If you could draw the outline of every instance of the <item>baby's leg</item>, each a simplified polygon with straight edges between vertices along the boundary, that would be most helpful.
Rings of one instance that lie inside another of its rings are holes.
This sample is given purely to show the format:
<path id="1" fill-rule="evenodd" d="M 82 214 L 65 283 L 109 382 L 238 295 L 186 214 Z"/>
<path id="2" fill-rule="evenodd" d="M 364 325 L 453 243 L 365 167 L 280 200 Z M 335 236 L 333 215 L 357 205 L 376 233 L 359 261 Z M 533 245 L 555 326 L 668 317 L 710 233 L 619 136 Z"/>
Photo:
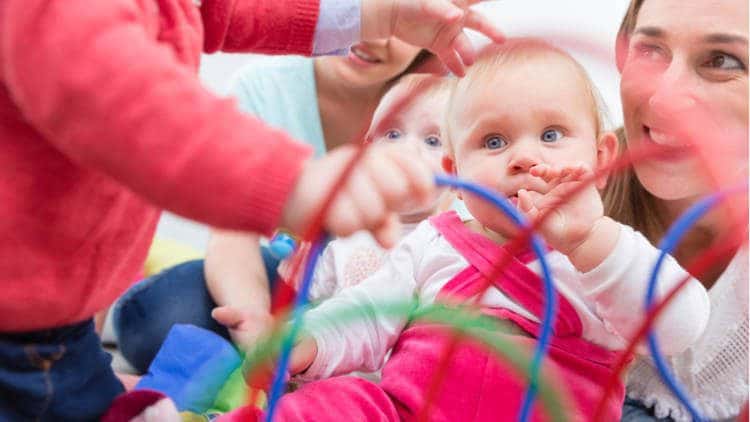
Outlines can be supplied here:
<path id="1" fill-rule="evenodd" d="M 343 376 L 310 383 L 296 391 L 283 396 L 279 402 L 274 417 L 274 421 L 362 421 L 367 420 L 390 421 L 399 421 L 396 409 L 388 395 L 377 385 L 367 380 L 355 377 Z M 220 422 L 263 420 L 261 412 L 247 408 L 243 408 L 219 418 Z"/>

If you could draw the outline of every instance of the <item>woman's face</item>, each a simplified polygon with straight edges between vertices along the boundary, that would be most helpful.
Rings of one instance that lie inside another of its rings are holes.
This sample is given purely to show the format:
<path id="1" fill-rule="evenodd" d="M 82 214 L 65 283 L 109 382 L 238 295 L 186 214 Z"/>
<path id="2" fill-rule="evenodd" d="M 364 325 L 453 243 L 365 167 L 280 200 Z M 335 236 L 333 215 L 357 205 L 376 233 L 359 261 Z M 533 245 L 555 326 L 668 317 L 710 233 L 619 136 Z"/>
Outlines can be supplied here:
<path id="1" fill-rule="evenodd" d="M 632 149 L 653 143 L 667 148 L 667 155 L 637 163 L 634 168 L 638 178 L 645 188 L 656 197 L 669 201 L 692 200 L 715 190 L 715 186 L 727 186 L 747 181 L 748 133 L 748 0 L 646 0 L 638 15 L 636 26 L 627 43 L 625 59 L 620 62 L 622 76 L 621 93 L 628 146 Z"/>
<path id="2" fill-rule="evenodd" d="M 347 56 L 335 58 L 329 61 L 334 68 L 336 75 L 349 85 L 355 87 L 364 87 L 386 83 L 406 70 L 419 52 L 419 48 L 405 43 L 395 38 L 391 38 L 382 40 L 361 42 L 352 46 Z"/>

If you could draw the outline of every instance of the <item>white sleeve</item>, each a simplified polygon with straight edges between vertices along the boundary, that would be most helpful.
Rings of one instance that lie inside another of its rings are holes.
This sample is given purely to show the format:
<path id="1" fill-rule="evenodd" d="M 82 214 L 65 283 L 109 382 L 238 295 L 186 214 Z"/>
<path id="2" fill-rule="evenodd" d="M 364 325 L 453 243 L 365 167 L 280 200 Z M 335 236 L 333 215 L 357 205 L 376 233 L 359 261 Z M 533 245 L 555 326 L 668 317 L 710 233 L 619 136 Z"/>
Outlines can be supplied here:
<path id="1" fill-rule="evenodd" d="M 337 285 L 334 247 L 337 241 L 333 239 L 325 248 L 315 268 L 309 294 L 309 300 L 312 302 L 319 302 L 332 296 L 337 289 Z"/>
<path id="2" fill-rule="evenodd" d="M 414 275 L 429 235 L 428 230 L 417 229 L 390 252 L 381 268 L 359 284 L 343 290 L 307 313 L 305 317 L 305 331 L 316 340 L 318 350 L 315 360 L 305 373 L 298 377 L 304 380 L 314 380 L 357 370 L 374 371 L 380 367 L 388 350 L 392 347 L 408 322 L 409 314 L 416 304 L 417 282 Z"/>
<path id="3" fill-rule="evenodd" d="M 636 332 L 645 317 L 644 305 L 650 275 L 660 253 L 645 237 L 628 226 L 622 225 L 614 251 L 598 267 L 582 275 L 581 282 L 587 299 L 595 304 L 595 313 L 602 318 L 608 330 L 624 339 L 630 339 Z M 663 351 L 667 355 L 674 355 L 680 353 L 694 343 L 702 334 L 708 323 L 710 311 L 710 301 L 706 290 L 699 281 L 691 277 L 687 285 L 682 289 L 657 320 L 654 329 Z M 668 255 L 661 266 L 655 294 L 655 304 L 674 287 L 689 275 L 677 262 L 674 258 Z M 646 348 L 642 343 L 638 352 L 643 352 Z"/>

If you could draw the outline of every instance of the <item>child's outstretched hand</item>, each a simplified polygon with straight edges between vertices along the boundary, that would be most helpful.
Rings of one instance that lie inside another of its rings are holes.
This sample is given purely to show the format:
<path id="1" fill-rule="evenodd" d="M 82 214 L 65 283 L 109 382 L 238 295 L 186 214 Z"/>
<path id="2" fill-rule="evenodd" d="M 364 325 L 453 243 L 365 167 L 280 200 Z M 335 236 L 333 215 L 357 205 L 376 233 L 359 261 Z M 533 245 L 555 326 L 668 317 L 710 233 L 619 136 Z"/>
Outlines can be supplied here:
<path id="1" fill-rule="evenodd" d="M 216 321 L 227 328 L 233 341 L 237 347 L 245 351 L 250 350 L 256 345 L 258 340 L 272 329 L 273 325 L 273 318 L 271 314 L 267 312 L 254 312 L 247 310 L 243 310 L 227 306 L 214 308 L 211 314 Z"/>
<path id="2" fill-rule="evenodd" d="M 518 208 L 533 221 L 551 213 L 539 228 L 540 233 L 553 248 L 568 256 L 572 263 L 581 271 L 588 271 L 603 261 L 616 242 L 619 228 L 615 222 L 603 215 L 603 205 L 601 197 L 593 183 L 573 196 L 569 195 L 593 173 L 585 164 L 557 167 L 544 164 L 533 166 L 529 171 L 530 175 L 542 178 L 548 185 L 550 189 L 546 194 L 524 190 L 518 191 Z"/>
<path id="3" fill-rule="evenodd" d="M 432 199 L 436 190 L 431 169 L 414 154 L 405 153 L 403 146 L 383 143 L 370 146 L 347 179 L 328 210 L 324 223 L 325 228 L 333 236 L 346 236 L 363 229 L 370 230 L 381 245 L 391 248 L 398 237 L 399 224 L 395 212 L 408 203 L 427 205 Z M 356 147 L 348 145 L 336 149 L 322 158 L 308 162 L 286 204 L 282 217 L 282 226 L 301 235 L 319 209 L 328 192 L 356 152 Z"/>
<path id="4" fill-rule="evenodd" d="M 212 317 L 221 324 L 227 327 L 234 343 L 245 352 L 249 352 L 258 345 L 259 340 L 268 338 L 274 326 L 274 320 L 271 314 L 246 311 L 226 306 L 215 308 L 212 312 Z M 311 337 L 302 337 L 295 346 L 290 357 L 289 372 L 293 375 L 302 372 L 310 366 L 317 354 L 317 345 Z M 265 389 L 272 378 L 272 367 L 276 360 L 267 363 L 250 381 L 254 387 Z"/>
<path id="5" fill-rule="evenodd" d="M 504 37 L 500 30 L 485 17 L 468 7 L 481 0 L 362 0 L 361 38 L 365 40 L 379 39 L 395 36 L 410 44 L 428 49 L 434 53 L 443 61 L 450 71 L 459 76 L 464 76 L 466 66 L 473 64 L 476 54 L 472 45 L 464 31 L 465 28 L 473 29 L 485 35 L 495 42 L 502 42 Z"/>

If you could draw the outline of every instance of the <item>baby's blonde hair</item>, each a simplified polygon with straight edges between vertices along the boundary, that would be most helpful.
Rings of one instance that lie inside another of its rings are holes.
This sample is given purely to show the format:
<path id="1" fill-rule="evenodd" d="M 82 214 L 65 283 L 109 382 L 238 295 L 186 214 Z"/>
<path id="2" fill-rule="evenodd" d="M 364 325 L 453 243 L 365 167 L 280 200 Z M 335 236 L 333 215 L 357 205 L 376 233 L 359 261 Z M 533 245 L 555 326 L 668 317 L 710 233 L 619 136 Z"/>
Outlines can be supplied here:
<path id="1" fill-rule="evenodd" d="M 410 74 L 404 76 L 391 86 L 382 97 L 381 102 L 376 109 L 371 123 L 365 138 L 365 142 L 371 142 L 379 126 L 386 117 L 403 109 L 409 107 L 417 100 L 429 96 L 438 99 L 444 98 L 444 104 L 446 104 L 450 95 L 450 86 L 446 77 L 432 74 Z M 395 98 L 391 98 L 395 95 L 399 95 Z M 395 106 L 398 110 L 392 110 Z M 390 100 L 390 104 L 385 103 Z M 445 126 L 441 123 L 441 127 Z"/>
<path id="2" fill-rule="evenodd" d="M 451 128 L 452 118 L 455 114 L 456 98 L 469 90 L 476 85 L 486 83 L 488 78 L 509 66 L 543 57 L 555 56 L 562 59 L 574 68 L 585 88 L 585 94 L 590 104 L 590 108 L 596 131 L 597 138 L 605 131 L 604 126 L 606 111 L 598 91 L 585 70 L 575 59 L 566 52 L 538 38 L 512 38 L 501 44 L 490 44 L 480 52 L 474 65 L 469 68 L 465 77 L 454 81 L 452 87 L 447 113 L 446 125 L 448 134 L 447 139 L 447 149 L 449 156 L 454 157 L 452 144 L 456 141 L 451 137 Z M 540 72 L 555 71 L 547 69 L 540 69 Z"/>

